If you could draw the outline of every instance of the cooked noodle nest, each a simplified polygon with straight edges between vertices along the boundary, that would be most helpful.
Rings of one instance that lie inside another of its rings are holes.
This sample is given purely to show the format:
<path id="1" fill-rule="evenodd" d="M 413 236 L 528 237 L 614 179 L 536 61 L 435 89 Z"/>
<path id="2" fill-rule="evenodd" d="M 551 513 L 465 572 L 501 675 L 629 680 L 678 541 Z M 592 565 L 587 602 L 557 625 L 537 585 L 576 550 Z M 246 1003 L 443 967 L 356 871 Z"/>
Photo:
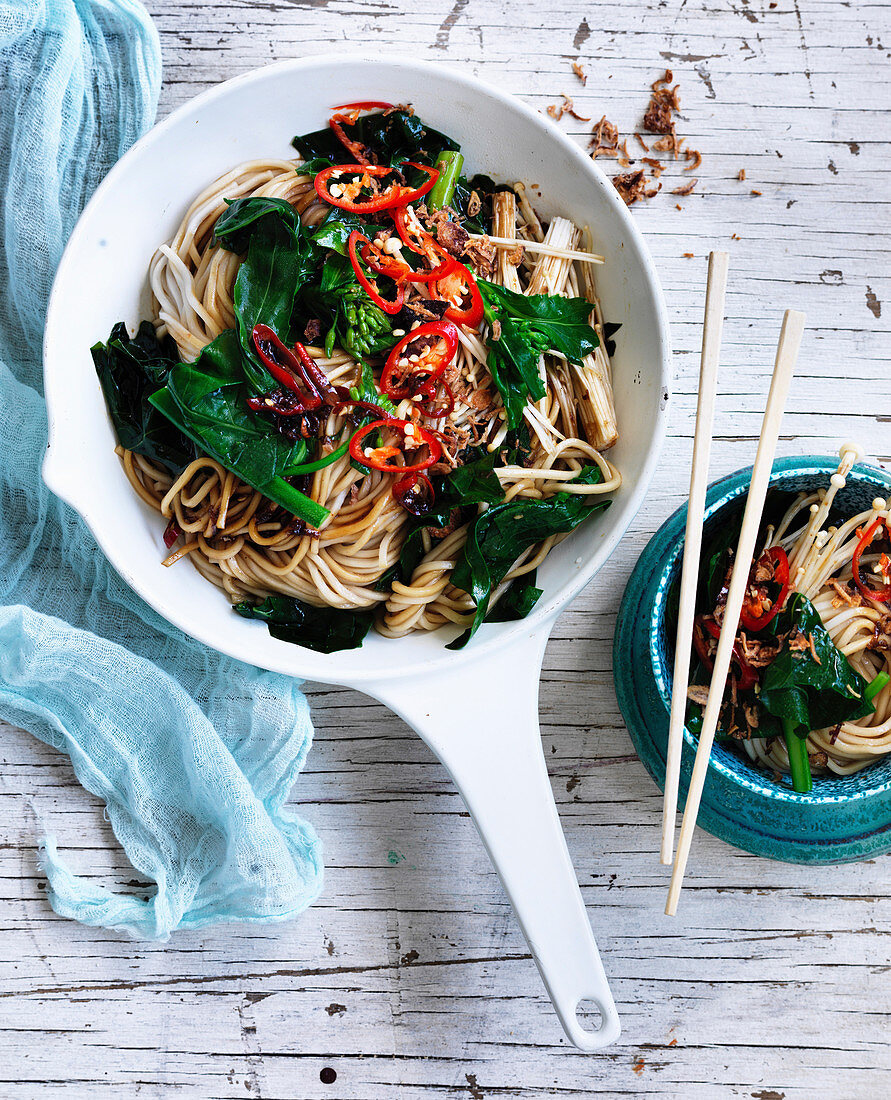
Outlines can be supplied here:
<path id="1" fill-rule="evenodd" d="M 785 514 L 771 541 L 784 547 L 790 562 L 791 589 L 802 593 L 814 604 L 834 644 L 868 683 L 883 671 L 891 673 L 891 650 L 873 648 L 877 627 L 888 615 L 866 601 L 844 600 L 830 581 L 845 587 L 852 579 L 852 560 L 860 535 L 879 514 L 886 514 L 884 500 L 876 499 L 872 509 L 850 517 L 837 527 L 822 528 L 837 490 L 845 484 L 843 475 L 835 474 L 828 491 L 799 495 Z M 840 775 L 851 775 L 891 752 L 891 682 L 873 700 L 875 712 L 857 720 L 841 723 L 838 727 L 812 731 L 807 739 L 812 768 Z M 749 757 L 769 768 L 789 772 L 788 754 L 782 738 L 748 740 L 743 742 Z M 861 562 L 868 567 L 873 557 L 865 553 Z"/>
<path id="2" fill-rule="evenodd" d="M 176 477 L 143 457 L 119 448 L 125 472 L 138 495 L 183 531 L 184 541 L 164 562 L 171 565 L 185 557 L 233 602 L 276 594 L 294 596 L 310 604 L 352 610 L 381 606 L 375 625 L 384 636 L 395 637 L 448 624 L 469 625 L 475 612 L 472 598 L 449 581 L 467 534 L 466 524 L 437 538 L 425 531 L 425 554 L 408 583 L 393 582 L 391 591 L 378 590 L 375 583 L 398 561 L 409 518 L 392 494 L 394 475 L 373 470 L 367 476 L 351 466 L 349 454 L 310 475 L 305 491 L 332 514 L 315 533 L 208 457 L 197 457 Z M 311 176 L 301 175 L 299 161 L 257 159 L 232 168 L 197 196 L 170 242 L 160 247 L 148 268 L 158 333 L 171 335 L 183 360 L 193 360 L 219 333 L 236 326 L 232 292 L 241 259 L 213 242 L 214 225 L 230 200 L 248 196 L 282 198 L 294 206 L 306 226 L 318 225 L 329 209 L 317 197 Z M 570 364 L 548 354 L 539 365 L 548 393 L 524 411 L 532 448 L 526 464 L 495 467 L 506 497 L 544 498 L 563 491 L 595 496 L 616 491 L 622 483 L 617 468 L 577 430 L 580 418 L 592 422 L 583 384 L 592 387 L 591 374 L 572 376 Z M 487 366 L 483 333 L 462 327 L 454 366 L 462 388 L 450 421 L 494 452 L 508 431 Z M 589 265 L 547 257 L 510 266 L 499 251 L 493 281 L 540 291 L 586 296 L 592 303 L 592 322 L 605 343 Z M 519 239 L 550 240 L 567 247 L 577 245 L 580 232 L 564 219 L 555 219 L 546 236 L 519 184 L 514 224 L 498 227 Z M 339 347 L 328 357 L 322 348 L 310 346 L 308 352 L 333 384 L 350 386 L 358 383 L 361 365 Z M 538 567 L 559 535 L 530 548 L 517 562 L 493 597 L 493 605 L 513 579 Z M 355 429 L 347 418 L 331 414 L 324 428 L 321 455 L 328 454 Z M 595 381 L 612 400 L 608 360 L 602 345 L 592 366 Z M 591 462 L 599 465 L 604 479 L 598 485 L 572 485 L 573 476 Z M 478 395 L 495 405 L 495 415 L 483 425 L 472 399 Z"/>

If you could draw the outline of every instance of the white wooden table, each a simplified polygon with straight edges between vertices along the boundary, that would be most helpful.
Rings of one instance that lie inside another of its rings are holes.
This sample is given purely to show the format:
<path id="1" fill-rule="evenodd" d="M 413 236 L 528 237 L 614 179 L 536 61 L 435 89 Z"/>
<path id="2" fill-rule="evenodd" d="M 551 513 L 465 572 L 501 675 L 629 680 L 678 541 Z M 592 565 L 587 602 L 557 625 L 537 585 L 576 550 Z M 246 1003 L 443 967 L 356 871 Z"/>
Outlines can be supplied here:
<path id="1" fill-rule="evenodd" d="M 568 840 L 624 1023 L 622 1041 L 599 1056 L 568 1049 L 498 882 L 449 778 L 418 738 L 384 708 L 351 691 L 309 685 L 318 739 L 292 796 L 325 839 L 328 872 L 324 898 L 299 921 L 279 927 L 224 927 L 178 935 L 166 946 L 138 943 L 58 919 L 44 902 L 34 851 L 44 817 L 78 867 L 114 884 L 134 878 L 102 818 L 101 807 L 74 782 L 68 761 L 19 731 L 3 730 L 0 776 L 0 918 L 4 940 L 0 1005 L 0 1098 L 80 1096 L 373 1100 L 436 1097 L 643 1096 L 771 1100 L 886 1097 L 889 1093 L 889 861 L 810 869 L 767 862 L 699 834 L 678 919 L 662 916 L 667 876 L 656 860 L 660 796 L 634 755 L 613 695 L 610 654 L 616 608 L 631 567 L 650 534 L 681 501 L 689 458 L 705 259 L 712 246 L 731 250 L 731 278 L 713 472 L 721 475 L 749 462 L 783 307 L 805 309 L 809 328 L 779 453 L 831 452 L 852 437 L 887 462 L 891 449 L 888 107 L 891 28 L 887 6 L 810 0 L 653 0 L 643 3 L 506 0 L 416 0 L 405 8 L 388 0 L 151 0 L 166 53 L 161 115 L 212 83 L 270 61 L 335 48 L 401 50 L 463 67 L 519 94 L 542 111 L 566 90 L 584 115 L 605 113 L 627 133 L 638 126 L 650 82 L 668 65 L 682 85 L 683 133 L 704 154 L 696 192 L 678 208 L 666 192 L 684 181 L 665 174 L 663 195 L 634 211 L 657 260 L 671 313 L 677 375 L 669 442 L 647 503 L 608 567 L 559 622 L 545 660 L 541 705 L 543 739 Z M 577 57 L 590 75 L 583 89 L 569 68 Z"/>

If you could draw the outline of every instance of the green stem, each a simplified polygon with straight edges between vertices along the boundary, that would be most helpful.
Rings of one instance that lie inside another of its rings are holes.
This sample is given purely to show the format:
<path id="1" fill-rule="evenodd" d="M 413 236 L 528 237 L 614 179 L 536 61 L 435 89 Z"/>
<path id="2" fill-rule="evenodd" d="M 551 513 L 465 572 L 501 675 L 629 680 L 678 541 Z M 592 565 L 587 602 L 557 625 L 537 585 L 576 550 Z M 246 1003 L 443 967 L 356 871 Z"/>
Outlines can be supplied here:
<path id="1" fill-rule="evenodd" d="M 868 684 L 865 693 L 866 700 L 872 702 L 888 683 L 891 678 L 887 672 L 882 671 Z"/>
<path id="2" fill-rule="evenodd" d="M 794 790 L 799 793 L 808 793 L 812 788 L 812 780 L 808 755 L 806 738 L 798 737 L 794 732 L 794 725 L 790 720 L 784 719 L 783 724 L 784 736 L 789 758 L 791 776 Z"/>
<path id="3" fill-rule="evenodd" d="M 311 462 L 287 468 L 284 472 L 286 476 L 298 476 L 311 473 L 323 468 L 331 464 L 346 454 L 349 446 L 349 439 L 332 452 L 326 456 Z"/>
<path id="4" fill-rule="evenodd" d="M 460 151 L 454 150 L 440 152 L 436 162 L 435 167 L 439 173 L 437 181 L 427 197 L 427 203 L 428 209 L 435 211 L 449 205 L 453 199 L 458 179 L 463 168 L 464 158 Z"/>
<path id="5" fill-rule="evenodd" d="M 282 477 L 277 476 L 265 484 L 253 486 L 263 494 L 281 505 L 294 516 L 303 520 L 314 528 L 319 528 L 324 521 L 329 517 L 330 511 L 292 486 Z"/>

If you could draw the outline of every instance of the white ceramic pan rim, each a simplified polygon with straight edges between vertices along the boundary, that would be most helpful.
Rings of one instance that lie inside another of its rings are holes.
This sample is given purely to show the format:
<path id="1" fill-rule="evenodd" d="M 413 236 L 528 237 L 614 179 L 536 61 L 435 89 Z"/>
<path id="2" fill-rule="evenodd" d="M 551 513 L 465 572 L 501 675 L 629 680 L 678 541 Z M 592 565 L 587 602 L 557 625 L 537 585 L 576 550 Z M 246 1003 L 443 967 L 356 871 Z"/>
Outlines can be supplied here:
<path id="1" fill-rule="evenodd" d="M 118 573 L 162 616 L 198 640 L 230 656 L 277 672 L 362 688 L 391 707 L 417 729 L 455 778 L 512 901 L 563 1026 L 576 1046 L 592 1051 L 616 1039 L 618 1020 L 559 825 L 541 749 L 537 717 L 538 674 L 548 634 L 559 611 L 587 584 L 614 549 L 645 497 L 662 445 L 670 380 L 670 351 L 665 307 L 653 263 L 630 215 L 600 168 L 552 122 L 496 88 L 447 67 L 391 55 L 385 60 L 334 54 L 274 64 L 219 85 L 176 110 L 130 150 L 104 179 L 76 226 L 57 273 L 47 316 L 44 357 L 50 436 L 43 477 L 50 488 L 79 512 Z M 160 568 L 160 519 L 137 501 L 112 453 L 114 436 L 86 348 L 122 317 L 131 325 L 148 306 L 144 276 L 137 296 L 134 271 L 145 271 L 153 248 L 168 238 L 194 194 L 228 166 L 247 158 L 239 114 L 250 110 L 260 132 L 271 112 L 287 129 L 276 147 L 253 148 L 247 155 L 287 155 L 290 134 L 323 125 L 331 104 L 368 97 L 414 102 L 422 118 L 478 149 L 468 167 L 495 174 L 497 163 L 515 162 L 500 178 L 527 178 L 523 165 L 542 178 L 543 204 L 572 190 L 578 209 L 589 210 L 597 247 L 607 253 L 607 297 L 621 318 L 635 301 L 616 361 L 620 430 L 636 439 L 636 468 L 609 509 L 554 550 L 539 575 L 545 593 L 533 613 L 523 622 L 485 626 L 463 652 L 441 648 L 454 631 L 397 640 L 369 637 L 362 650 L 324 655 L 271 639 L 263 625 L 220 612 L 225 598 L 197 575 L 174 582 Z M 159 217 L 149 254 L 133 257 L 121 250 L 121 239 L 139 219 L 141 202 L 145 218 Z M 578 1018 L 581 1000 L 592 1000 L 602 1019 L 593 1033 Z M 132 551 L 135 539 L 143 552 L 151 534 L 151 555 L 135 568 Z M 169 192 L 156 181 L 164 166 L 169 170 Z M 622 346 L 639 347 L 635 362 L 623 357 Z M 611 251 L 600 240 L 603 232 L 615 239 Z M 122 274 L 112 267 L 111 254 L 117 255 Z"/>

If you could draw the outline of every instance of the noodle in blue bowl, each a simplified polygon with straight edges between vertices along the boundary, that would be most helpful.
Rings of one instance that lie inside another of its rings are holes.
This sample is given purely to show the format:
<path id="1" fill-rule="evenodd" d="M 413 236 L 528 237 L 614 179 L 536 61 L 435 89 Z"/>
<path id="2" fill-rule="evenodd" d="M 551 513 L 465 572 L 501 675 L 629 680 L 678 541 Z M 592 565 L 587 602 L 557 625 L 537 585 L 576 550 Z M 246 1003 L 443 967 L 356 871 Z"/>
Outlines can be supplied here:
<path id="1" fill-rule="evenodd" d="M 891 756 L 881 756 L 850 774 L 836 774 L 826 768 L 816 767 L 810 792 L 796 792 L 783 768 L 750 749 L 748 755 L 738 742 L 720 740 L 714 745 L 698 821 L 704 829 L 738 847 L 774 859 L 804 863 L 834 863 L 861 860 L 891 850 Z M 614 649 L 615 684 L 620 707 L 641 760 L 661 788 L 664 780 L 671 692 L 675 623 L 671 601 L 680 576 L 686 508 L 682 508 L 667 521 L 646 546 L 628 583 L 619 614 Z M 812 456 L 779 460 L 774 465 L 770 490 L 793 494 L 827 489 L 839 463 L 835 458 Z M 833 516 L 846 517 L 869 511 L 875 498 L 891 494 L 891 476 L 881 469 L 860 464 L 853 467 L 835 498 Z M 706 502 L 704 542 L 717 530 L 728 526 L 743 505 L 752 472 L 746 468 L 711 485 Z M 680 792 L 685 795 L 696 745 L 695 736 L 686 728 Z M 781 747 L 776 759 L 786 761 Z"/>

